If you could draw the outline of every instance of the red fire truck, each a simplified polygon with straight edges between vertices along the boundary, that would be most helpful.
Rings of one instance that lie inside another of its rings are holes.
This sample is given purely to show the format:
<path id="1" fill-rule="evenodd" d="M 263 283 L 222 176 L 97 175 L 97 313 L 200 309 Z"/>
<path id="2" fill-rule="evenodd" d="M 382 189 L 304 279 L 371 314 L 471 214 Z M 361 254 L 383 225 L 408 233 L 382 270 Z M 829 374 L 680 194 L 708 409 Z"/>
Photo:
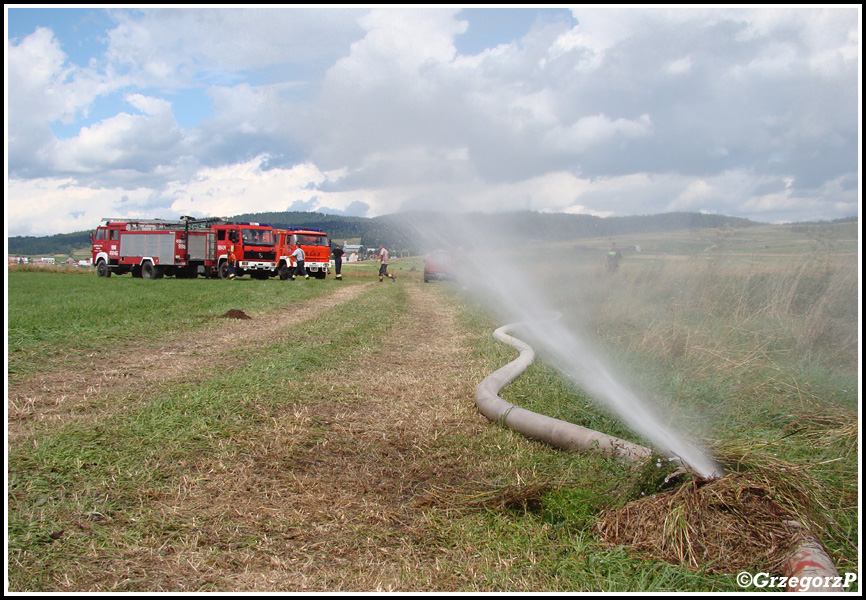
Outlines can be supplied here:
<path id="1" fill-rule="evenodd" d="M 266 279 L 277 274 L 275 254 L 275 231 L 269 226 L 256 223 L 231 223 L 219 218 L 199 219 L 183 217 L 179 220 L 145 219 L 103 219 L 103 224 L 91 233 L 93 263 L 100 277 L 129 273 L 136 277 L 155 279 L 170 275 L 180 278 L 194 278 L 200 275 L 225 278 L 229 276 L 229 254 L 233 246 L 237 262 L 236 275 L 248 273 L 255 278 Z"/>
<path id="2" fill-rule="evenodd" d="M 291 255 L 299 245 L 305 253 L 305 270 L 317 278 L 321 279 L 325 278 L 331 267 L 330 255 L 331 251 L 330 244 L 327 234 L 320 230 L 304 228 L 291 228 L 287 229 L 276 229 L 278 270 L 279 275 L 282 280 L 289 279 L 295 266 L 295 260 Z"/>
<path id="3" fill-rule="evenodd" d="M 217 274 L 221 278 L 227 278 L 230 272 L 228 258 L 233 246 L 237 262 L 235 271 L 237 276 L 241 276 L 248 272 L 254 279 L 265 279 L 277 275 L 276 246 L 276 236 L 273 228 L 257 223 L 230 223 L 224 222 L 210 226 L 216 237 Z"/>

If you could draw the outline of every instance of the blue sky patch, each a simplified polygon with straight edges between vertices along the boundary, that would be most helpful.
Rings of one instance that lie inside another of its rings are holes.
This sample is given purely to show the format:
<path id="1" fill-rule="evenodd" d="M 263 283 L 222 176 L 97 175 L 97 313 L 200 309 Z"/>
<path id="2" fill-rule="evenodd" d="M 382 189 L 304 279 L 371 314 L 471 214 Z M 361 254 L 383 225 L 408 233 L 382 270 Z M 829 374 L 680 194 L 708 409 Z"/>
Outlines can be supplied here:
<path id="1" fill-rule="evenodd" d="M 115 24 L 104 9 L 94 8 L 9 8 L 8 35 L 10 40 L 17 41 L 30 34 L 40 27 L 50 28 L 60 43 L 61 49 L 67 54 L 69 62 L 82 67 L 88 66 L 93 58 L 100 58 L 105 51 L 106 30 Z"/>
<path id="2" fill-rule="evenodd" d="M 468 27 L 466 32 L 456 37 L 455 46 L 461 55 L 475 55 L 485 50 L 516 41 L 528 33 L 534 24 L 540 20 L 552 21 L 557 20 L 576 24 L 569 9 L 561 8 L 464 8 L 458 15 L 459 19 L 467 21 Z"/>

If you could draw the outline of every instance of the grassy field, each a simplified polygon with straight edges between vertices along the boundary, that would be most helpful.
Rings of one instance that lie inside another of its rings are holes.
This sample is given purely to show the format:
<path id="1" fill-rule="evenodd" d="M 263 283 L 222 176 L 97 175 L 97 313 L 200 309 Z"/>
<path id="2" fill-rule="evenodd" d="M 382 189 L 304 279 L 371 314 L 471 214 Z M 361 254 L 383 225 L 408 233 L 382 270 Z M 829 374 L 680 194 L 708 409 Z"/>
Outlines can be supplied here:
<path id="1" fill-rule="evenodd" d="M 490 338 L 498 322 L 451 284 L 422 284 L 420 259 L 401 259 L 391 264 L 397 282 L 377 283 L 374 263 L 345 266 L 345 281 L 158 280 L 13 270 L 8 273 L 7 565 L 9 591 L 437 591 L 441 592 L 738 591 L 736 572 L 771 570 L 776 558 L 724 538 L 675 544 L 676 535 L 654 521 L 663 549 L 648 539 L 627 541 L 609 534 L 612 519 L 627 525 L 618 509 L 658 518 L 649 499 L 675 499 L 661 518 L 698 505 L 684 492 L 699 486 L 687 477 L 675 490 L 661 486 L 667 471 L 650 462 L 640 469 L 600 455 L 563 453 L 486 422 L 473 407 L 474 389 L 483 377 L 513 358 L 515 353 Z M 859 572 L 859 309 L 856 230 L 772 228 L 616 239 L 626 253 L 618 273 L 604 274 L 599 258 L 612 240 L 588 240 L 555 249 L 565 259 L 552 273 L 537 273 L 564 309 L 579 304 L 591 330 L 633 381 L 699 437 L 728 468 L 734 483 L 716 493 L 757 490 L 814 529 L 842 573 Z M 626 438 L 634 435 L 541 362 L 501 394 L 514 404 Z M 743 526 L 729 532 L 739 540 L 752 530 Z M 730 500 L 729 513 L 745 507 Z M 679 533 L 694 531 L 685 520 Z M 227 318 L 241 311 L 250 319 Z"/>

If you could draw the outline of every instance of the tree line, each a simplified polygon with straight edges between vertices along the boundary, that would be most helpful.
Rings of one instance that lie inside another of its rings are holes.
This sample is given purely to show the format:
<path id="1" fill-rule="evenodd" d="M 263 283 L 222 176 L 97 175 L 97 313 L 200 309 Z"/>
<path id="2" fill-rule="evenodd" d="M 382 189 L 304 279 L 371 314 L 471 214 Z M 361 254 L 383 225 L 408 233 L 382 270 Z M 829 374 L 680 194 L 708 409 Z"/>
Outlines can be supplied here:
<path id="1" fill-rule="evenodd" d="M 230 220 L 240 222 L 260 222 L 276 228 L 298 227 L 319 229 L 327 233 L 334 244 L 342 245 L 344 240 L 359 240 L 363 247 L 377 247 L 382 244 L 396 251 L 414 253 L 425 250 L 418 247 L 418 240 L 411 223 L 423 223 L 426 229 L 447 228 L 457 217 L 469 227 L 486 227 L 520 236 L 520 239 L 559 241 L 676 230 L 710 228 L 744 228 L 762 224 L 748 219 L 714 214 L 680 212 L 651 215 L 616 217 L 602 217 L 528 211 L 495 214 L 473 213 L 458 216 L 452 213 L 401 213 L 371 218 L 334 215 L 321 213 L 284 211 L 280 212 L 246 213 L 233 216 Z M 46 255 L 71 254 L 76 250 L 89 247 L 89 231 L 42 236 L 18 236 L 8 238 L 8 252 L 12 255 Z"/>

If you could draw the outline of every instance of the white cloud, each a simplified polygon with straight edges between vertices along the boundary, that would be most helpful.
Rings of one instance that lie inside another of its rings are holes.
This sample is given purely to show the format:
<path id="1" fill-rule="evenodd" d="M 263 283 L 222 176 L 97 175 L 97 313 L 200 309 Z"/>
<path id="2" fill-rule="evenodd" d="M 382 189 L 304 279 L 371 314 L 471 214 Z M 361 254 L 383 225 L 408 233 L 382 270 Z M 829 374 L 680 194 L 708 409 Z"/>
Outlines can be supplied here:
<path id="1" fill-rule="evenodd" d="M 323 172 L 311 163 L 303 163 L 287 169 L 262 169 L 268 157 L 258 156 L 248 161 L 227 166 L 201 169 L 193 181 L 170 186 L 165 193 L 174 198 L 170 208 L 179 214 L 199 216 L 230 216 L 246 212 L 277 212 L 286 210 L 293 206 L 302 206 L 309 210 L 318 210 L 326 207 L 332 211 L 358 210 L 357 203 L 367 201 L 376 202 L 375 194 L 366 194 L 335 192 L 323 192 L 317 188 L 328 181 L 339 179 L 343 173 Z"/>
<path id="2" fill-rule="evenodd" d="M 140 94 L 131 94 L 125 98 L 135 108 L 149 116 L 171 115 L 171 103 L 163 99 L 144 96 Z"/>
<path id="3" fill-rule="evenodd" d="M 63 172 L 80 174 L 91 173 L 108 168 L 142 172 L 149 172 L 156 168 L 170 163 L 177 158 L 179 145 L 183 142 L 183 135 L 173 118 L 169 103 L 162 99 L 145 97 L 135 93 L 127 98 L 130 104 L 147 114 L 135 115 L 122 113 L 91 126 L 82 128 L 75 138 L 59 141 L 55 145 L 53 161 L 57 169 Z"/>
<path id="4" fill-rule="evenodd" d="M 70 121 L 91 101 L 99 89 L 99 83 L 86 72 L 69 65 L 66 55 L 49 29 L 37 28 L 33 34 L 24 38 L 19 44 L 7 46 L 7 79 L 15 93 L 8 96 L 9 108 L 20 118 L 29 120 L 37 117 L 39 122 L 49 122 L 57 120 Z M 18 125 L 14 120 L 11 125 Z"/>
<path id="5" fill-rule="evenodd" d="M 669 62 L 665 67 L 666 72 L 673 76 L 678 76 L 686 74 L 691 71 L 693 64 L 691 58 L 687 56 L 682 58 L 676 59 Z"/>
<path id="6" fill-rule="evenodd" d="M 697 178 L 687 183 L 686 187 L 667 205 L 668 211 L 673 212 L 683 211 L 688 212 L 699 210 L 704 210 L 704 207 L 711 204 L 710 200 L 715 192 L 713 186 L 707 181 L 701 178 Z"/>
<path id="7" fill-rule="evenodd" d="M 652 126 L 650 117 L 645 114 L 634 120 L 620 118 L 613 120 L 603 115 L 595 115 L 583 117 L 571 126 L 554 128 L 545 135 L 546 139 L 557 151 L 567 153 L 579 153 L 591 151 L 595 146 L 609 142 L 618 138 L 630 138 L 643 137 L 651 134 Z"/>
<path id="8" fill-rule="evenodd" d="M 13 173 L 18 171 L 31 174 L 45 174 L 52 170 L 50 149 L 55 140 L 50 127 L 55 122 L 71 123 L 87 113 L 89 106 L 98 95 L 112 89 L 113 85 L 102 78 L 98 73 L 71 65 L 50 29 L 39 28 L 16 44 L 7 44 L 6 76 L 7 119 L 9 168 Z"/>
<path id="9" fill-rule="evenodd" d="M 378 81 L 384 76 L 396 72 L 412 75 L 426 65 L 448 63 L 456 56 L 456 50 L 453 44 L 454 36 L 466 30 L 466 23 L 453 19 L 459 8 L 430 6 L 424 7 L 376 7 L 358 21 L 367 31 L 365 37 L 352 45 L 350 55 L 339 60 L 330 71 L 333 77 L 350 77 L 352 81 Z"/>
<path id="10" fill-rule="evenodd" d="M 263 86 L 255 87 L 244 83 L 230 87 L 211 86 L 208 93 L 213 97 L 215 116 L 213 120 L 206 123 L 203 127 L 209 130 L 220 130 L 228 134 L 234 130 L 240 133 L 260 133 L 267 134 L 272 131 L 275 135 L 288 135 L 284 120 L 289 108 L 280 100 L 278 87 L 274 86 Z"/>
<path id="11" fill-rule="evenodd" d="M 104 53 L 82 68 L 69 62 L 60 39 L 44 27 L 7 44 L 7 112 L 9 177 L 7 205 L 44 197 L 57 214 L 78 213 L 83 196 L 99 197 L 102 208 L 116 207 L 106 199 L 128 196 L 116 209 L 198 211 L 208 202 L 226 214 L 283 209 L 295 203 L 339 211 L 369 207 L 369 216 L 446 202 L 468 210 L 524 209 L 577 211 L 593 214 L 643 214 L 677 209 L 736 214 L 762 220 L 833 218 L 857 213 L 859 126 L 859 8 L 703 8 L 576 7 L 572 11 L 579 24 L 539 22 L 519 38 L 472 56 L 457 55 L 453 41 L 460 34 L 472 35 L 453 6 L 349 8 L 183 9 L 113 10 Z M 191 127 L 179 126 L 177 89 L 194 88 L 211 101 Z M 15 210 L 11 232 L 29 230 L 27 211 Z M 51 130 L 66 123 L 62 138 Z M 81 223 L 68 219 L 66 232 Z"/>
<path id="12" fill-rule="evenodd" d="M 74 178 L 43 178 L 36 180 L 24 180 L 12 179 L 7 182 L 7 194 L 16 201 L 6 203 L 7 226 L 11 224 L 9 235 L 27 235 L 40 236 L 94 229 L 103 218 L 121 217 L 156 218 L 175 218 L 175 213 L 160 207 L 154 201 L 153 190 L 146 188 L 135 189 L 107 188 L 95 189 L 80 185 Z"/>
<path id="13" fill-rule="evenodd" d="M 130 76 L 140 78 L 139 85 L 151 85 L 186 87 L 194 84 L 199 77 L 230 84 L 238 83 L 239 71 L 271 67 L 281 64 L 333 59 L 345 53 L 351 40 L 362 32 L 356 20 L 367 9 L 350 7 L 324 9 L 313 7 L 195 8 L 182 9 L 168 8 L 136 12 L 114 11 L 119 24 L 109 32 L 107 56 L 112 63 L 130 71 Z"/>

